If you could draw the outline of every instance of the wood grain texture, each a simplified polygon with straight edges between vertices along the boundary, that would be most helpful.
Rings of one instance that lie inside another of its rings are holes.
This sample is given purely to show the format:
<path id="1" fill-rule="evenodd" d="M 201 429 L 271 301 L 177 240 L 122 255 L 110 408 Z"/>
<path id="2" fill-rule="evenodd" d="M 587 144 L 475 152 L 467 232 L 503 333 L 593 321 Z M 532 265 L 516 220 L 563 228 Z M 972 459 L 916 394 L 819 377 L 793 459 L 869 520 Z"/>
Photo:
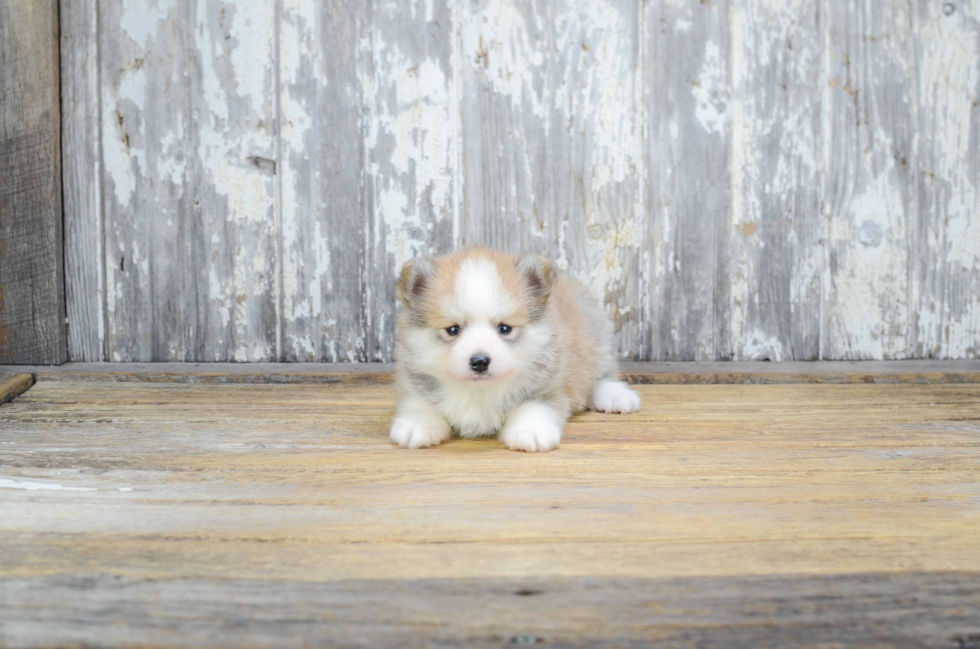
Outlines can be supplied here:
<path id="1" fill-rule="evenodd" d="M 732 188 L 729 261 L 731 283 L 729 312 L 732 355 L 738 360 L 812 360 L 819 357 L 824 224 L 820 214 L 821 101 L 823 65 L 822 18 L 819 5 L 809 2 L 740 0 L 733 2 L 730 16 L 733 95 L 731 105 L 732 151 L 730 164 Z"/>
<path id="2" fill-rule="evenodd" d="M 282 123 L 280 184 L 282 217 L 282 361 L 317 361 L 366 360 L 363 308 L 367 245 L 365 234 L 364 150 L 361 77 L 365 63 L 361 42 L 370 12 L 370 3 L 354 0 L 346 1 L 283 3 L 279 40 L 280 60 L 279 100 Z"/>
<path id="3" fill-rule="evenodd" d="M 359 333 L 365 338 L 365 352 L 359 360 L 389 361 L 394 359 L 394 336 L 397 301 L 395 283 L 403 264 L 413 257 L 451 251 L 455 238 L 457 175 L 453 55 L 454 26 L 452 0 L 416 0 L 394 3 L 383 0 L 374 0 L 371 28 L 366 32 L 368 65 L 362 84 L 367 123 L 365 129 L 367 208 L 363 218 L 368 245 L 361 308 L 364 323 Z"/>
<path id="4" fill-rule="evenodd" d="M 60 123 L 57 1 L 26 2 L 3 0 L 0 4 L 0 170 L 0 362 L 58 364 L 66 359 L 66 347 L 60 144 Z"/>
<path id="5" fill-rule="evenodd" d="M 274 94 L 276 14 L 274 0 L 233 4 L 212 0 L 178 0 L 159 2 L 100 2 L 100 35 L 107 289 L 107 359 L 115 361 L 177 360 L 266 361 L 277 358 L 276 335 L 277 220 L 275 203 L 276 117 Z"/>
<path id="6" fill-rule="evenodd" d="M 623 357 L 641 359 L 640 261 L 644 224 L 642 185 L 639 5 L 633 0 L 574 0 L 559 2 L 460 2 L 461 122 L 464 176 L 460 240 L 467 245 L 487 245 L 513 253 L 528 252 L 545 255 L 591 288 L 617 321 Z"/>
<path id="7" fill-rule="evenodd" d="M 282 182 L 284 266 L 284 361 L 390 361 L 394 356 L 395 278 L 408 258 L 452 249 L 454 239 L 456 152 L 453 88 L 453 14 L 448 1 L 407 3 L 367 2 L 296 3 L 284 6 L 282 47 L 283 155 L 285 164 Z"/>
<path id="8" fill-rule="evenodd" d="M 498 578 L 277 583 L 264 580 L 143 580 L 139 578 L 55 576 L 0 579 L 4 644 L 12 648 L 32 647 L 41 639 L 73 646 L 124 646 L 137 642 L 157 646 L 285 647 L 320 644 L 362 648 L 463 646 L 485 649 L 517 645 L 552 647 L 718 647 L 754 649 L 802 646 L 971 648 L 978 628 L 973 611 L 980 606 L 980 573 L 956 572 L 827 576 L 640 579 L 620 578 Z M 66 602 L 65 607 L 51 607 L 50 601 Z"/>
<path id="9" fill-rule="evenodd" d="M 974 1 L 950 3 L 912 2 L 916 58 L 917 119 L 916 188 L 916 218 L 912 224 L 911 330 L 910 353 L 920 357 L 957 358 L 980 356 L 980 225 L 980 107 L 980 4 Z"/>
<path id="10" fill-rule="evenodd" d="M 649 128 L 644 150 L 649 177 L 647 188 L 647 227 L 645 237 L 647 319 L 650 323 L 643 359 L 690 361 L 730 360 L 734 357 L 728 306 L 731 298 L 730 243 L 732 235 L 731 130 L 732 87 L 730 73 L 730 3 L 725 0 L 710 2 L 688 0 L 668 3 L 646 2 L 643 19 L 646 25 L 644 96 L 648 102 Z"/>
<path id="11" fill-rule="evenodd" d="M 71 0 L 59 3 L 61 38 L 62 154 L 64 179 L 63 188 L 66 307 L 68 322 L 68 359 L 74 361 L 93 362 L 105 360 L 105 324 L 106 312 L 104 230 L 102 203 L 102 176 L 99 57 L 99 23 L 97 0 Z"/>
<path id="12" fill-rule="evenodd" d="M 528 634 L 558 646 L 680 646 L 702 638 L 710 647 L 806 644 L 952 647 L 976 633 L 980 539 L 976 534 L 979 386 L 975 385 L 639 386 L 645 406 L 633 416 L 583 414 L 570 421 L 561 449 L 543 456 L 512 453 L 493 440 L 454 440 L 429 451 L 404 451 L 389 444 L 386 433 L 395 402 L 391 385 L 196 385 L 42 381 L 1 411 L 0 476 L 0 642 L 15 647 L 68 644 L 191 646 L 348 644 L 359 646 L 499 645 Z"/>
<path id="13" fill-rule="evenodd" d="M 910 305 L 910 229 L 914 219 L 914 164 L 908 164 L 913 154 L 914 122 L 916 99 L 915 86 L 909 82 L 915 70 L 915 53 L 909 4 L 872 2 L 832 3 L 828 3 L 828 39 L 827 138 L 825 192 L 827 255 L 824 315 L 824 357 L 847 359 L 876 358 L 904 358 L 912 356 L 909 339 Z"/>
<path id="14" fill-rule="evenodd" d="M 980 172 L 980 42 L 976 3 L 707 0 L 508 0 L 314 1 L 308 0 L 104 0 L 95 18 L 93 0 L 66 0 L 65 96 L 73 103 L 65 115 L 68 225 L 67 258 L 71 358 L 116 361 L 392 361 L 395 311 L 394 282 L 404 260 L 470 244 L 544 254 L 588 284 L 616 322 L 622 359 L 674 361 L 954 358 L 980 358 Z M 99 112 L 102 136 L 95 144 L 83 134 Z"/>

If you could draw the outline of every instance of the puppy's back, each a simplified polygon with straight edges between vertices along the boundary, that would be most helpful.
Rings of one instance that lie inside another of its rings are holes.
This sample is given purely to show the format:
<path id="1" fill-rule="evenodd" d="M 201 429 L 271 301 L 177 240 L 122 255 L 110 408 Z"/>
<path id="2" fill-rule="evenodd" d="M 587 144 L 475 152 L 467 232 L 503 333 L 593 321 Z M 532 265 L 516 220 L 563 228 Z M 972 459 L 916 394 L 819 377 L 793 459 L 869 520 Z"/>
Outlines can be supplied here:
<path id="1" fill-rule="evenodd" d="M 583 284 L 560 271 L 555 278 L 548 304 L 556 326 L 558 354 L 565 366 L 564 377 L 564 389 L 570 400 L 573 412 L 584 410 L 587 406 L 592 391 L 598 381 L 607 378 L 618 379 L 618 370 L 613 341 L 614 330 L 612 322 L 599 303 Z"/>

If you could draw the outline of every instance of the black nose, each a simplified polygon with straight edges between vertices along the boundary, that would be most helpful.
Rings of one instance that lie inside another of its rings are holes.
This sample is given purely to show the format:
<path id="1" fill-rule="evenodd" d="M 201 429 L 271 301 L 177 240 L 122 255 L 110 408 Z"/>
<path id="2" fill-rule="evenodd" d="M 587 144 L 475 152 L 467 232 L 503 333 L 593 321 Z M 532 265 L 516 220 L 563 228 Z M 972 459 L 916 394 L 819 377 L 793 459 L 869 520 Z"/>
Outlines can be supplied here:
<path id="1" fill-rule="evenodd" d="M 469 363 L 472 370 L 477 373 L 483 373 L 487 371 L 490 364 L 490 358 L 485 356 L 477 355 L 471 357 Z"/>

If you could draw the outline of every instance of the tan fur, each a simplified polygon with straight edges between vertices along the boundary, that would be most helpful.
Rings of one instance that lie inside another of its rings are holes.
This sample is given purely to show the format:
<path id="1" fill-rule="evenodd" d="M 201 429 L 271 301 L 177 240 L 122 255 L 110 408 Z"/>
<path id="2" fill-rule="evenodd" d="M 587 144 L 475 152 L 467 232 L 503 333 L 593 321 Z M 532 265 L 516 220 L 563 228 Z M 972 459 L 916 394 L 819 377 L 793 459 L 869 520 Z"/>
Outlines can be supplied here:
<path id="1" fill-rule="evenodd" d="M 397 293 L 404 306 L 399 315 L 396 352 L 398 363 L 399 407 L 391 435 L 398 444 L 414 448 L 441 443 L 453 432 L 469 438 L 499 433 L 503 442 L 515 450 L 549 450 L 557 446 L 565 419 L 573 413 L 592 407 L 608 412 L 629 412 L 639 407 L 638 397 L 618 380 L 611 320 L 583 284 L 554 269 L 547 259 L 531 256 L 516 257 L 484 248 L 474 248 L 431 259 L 414 260 L 403 267 Z M 480 374 L 470 368 L 476 359 L 488 360 Z M 502 323 L 513 327 L 513 331 L 497 331 Z"/>
<path id="2" fill-rule="evenodd" d="M 618 367 L 610 345 L 604 342 L 611 337 L 612 327 L 601 307 L 588 294 L 588 290 L 579 282 L 563 273 L 558 273 L 547 308 L 557 325 L 558 332 L 557 341 L 561 355 L 566 358 L 567 371 L 561 372 L 563 380 L 563 391 L 569 399 L 571 413 L 585 410 L 595 381 L 604 378 L 619 379 Z"/>
<path id="3" fill-rule="evenodd" d="M 428 281 L 424 292 L 419 298 L 427 323 L 438 329 L 451 324 L 440 309 L 441 302 L 453 292 L 456 279 L 464 262 L 469 259 L 484 258 L 490 260 L 497 268 L 502 283 L 522 306 L 512 317 L 514 326 L 523 326 L 528 320 L 528 303 L 531 298 L 526 279 L 517 272 L 517 257 L 500 253 L 491 249 L 478 247 L 463 250 L 422 262 L 431 263 L 434 268 L 434 274 Z M 410 285 L 412 271 L 421 261 L 413 260 L 404 265 L 398 285 L 398 294 L 401 301 L 407 306 L 412 298 Z M 547 268 L 550 276 L 550 262 L 542 259 Z"/>
<path id="4" fill-rule="evenodd" d="M 561 271 L 552 271 L 550 261 L 540 258 L 551 288 L 546 294 L 545 317 L 556 330 L 557 364 L 555 374 L 560 380 L 551 391 L 551 396 L 567 398 L 567 412 L 571 414 L 587 408 L 591 391 L 596 381 L 605 378 L 618 379 L 618 367 L 611 344 L 612 325 L 607 316 L 585 286 Z M 440 309 L 441 302 L 453 292 L 456 278 L 462 265 L 467 259 L 484 258 L 494 262 L 503 285 L 520 306 L 508 322 L 514 326 L 523 326 L 528 322 L 530 309 L 533 299 L 528 281 L 517 269 L 518 257 L 486 248 L 470 248 L 432 259 L 433 275 L 429 278 L 424 292 L 415 308 L 423 314 L 427 325 L 439 329 L 455 324 Z M 414 260 L 405 265 L 399 283 L 399 296 L 403 303 L 411 299 L 409 283 L 412 268 L 418 263 Z M 411 310 L 407 309 L 400 314 L 398 331 L 399 337 L 410 327 Z"/>

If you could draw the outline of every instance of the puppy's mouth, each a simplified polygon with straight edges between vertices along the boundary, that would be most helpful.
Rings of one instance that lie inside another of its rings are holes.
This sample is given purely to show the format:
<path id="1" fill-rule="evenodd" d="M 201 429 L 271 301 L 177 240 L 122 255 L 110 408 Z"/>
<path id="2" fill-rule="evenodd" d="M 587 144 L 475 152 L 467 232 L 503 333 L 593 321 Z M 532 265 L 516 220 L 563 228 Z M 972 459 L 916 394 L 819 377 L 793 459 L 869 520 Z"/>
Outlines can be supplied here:
<path id="1" fill-rule="evenodd" d="M 496 371 L 478 372 L 473 371 L 468 368 L 464 371 L 460 368 L 447 368 L 446 375 L 459 385 L 467 385 L 475 387 L 490 386 L 498 383 L 514 374 L 514 368 L 500 368 Z"/>
<path id="2" fill-rule="evenodd" d="M 484 374 L 471 372 L 465 379 L 467 382 L 478 383 L 484 383 L 495 382 L 508 377 L 514 372 L 512 371 L 507 371 L 502 374 Z"/>

